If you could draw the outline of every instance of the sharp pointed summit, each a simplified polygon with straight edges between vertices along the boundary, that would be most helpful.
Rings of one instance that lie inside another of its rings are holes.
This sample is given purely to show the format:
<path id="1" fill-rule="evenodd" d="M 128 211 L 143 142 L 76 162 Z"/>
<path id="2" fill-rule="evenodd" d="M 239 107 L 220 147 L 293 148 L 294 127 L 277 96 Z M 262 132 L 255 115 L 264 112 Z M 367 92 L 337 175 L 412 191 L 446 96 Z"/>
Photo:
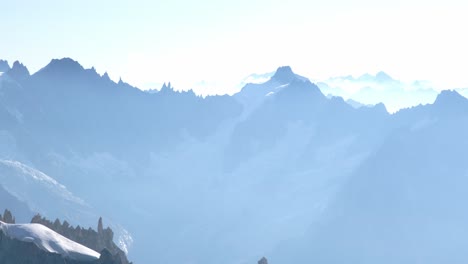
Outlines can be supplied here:
<path id="1" fill-rule="evenodd" d="M 30 76 L 29 70 L 21 63 L 19 61 L 15 61 L 12 68 L 8 71 L 8 75 L 12 78 L 18 81 L 21 81 L 25 79 Z"/>
<path id="2" fill-rule="evenodd" d="M 10 65 L 9 67 L 8 61 L 4 60 L 0 60 L 0 72 L 6 72 L 10 70 Z"/>
<path id="3" fill-rule="evenodd" d="M 395 80 L 392 77 L 386 73 L 382 71 L 381 71 L 377 73 L 375 77 L 377 81 L 382 82 L 387 82 Z"/>
<path id="4" fill-rule="evenodd" d="M 272 79 L 282 84 L 286 84 L 289 83 L 298 78 L 298 77 L 292 70 L 290 66 L 281 66 L 283 67 L 279 67 L 273 76 Z"/>
<path id="5" fill-rule="evenodd" d="M 110 78 L 107 72 L 105 72 L 102 76 L 103 79 L 106 80 L 110 81 Z"/>

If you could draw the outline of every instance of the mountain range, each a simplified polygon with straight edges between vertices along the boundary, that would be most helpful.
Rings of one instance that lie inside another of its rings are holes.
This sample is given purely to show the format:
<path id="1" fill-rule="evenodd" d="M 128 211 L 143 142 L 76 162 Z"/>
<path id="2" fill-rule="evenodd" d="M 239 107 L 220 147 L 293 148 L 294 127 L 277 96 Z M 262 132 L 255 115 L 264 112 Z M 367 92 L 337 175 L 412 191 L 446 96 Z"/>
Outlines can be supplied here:
<path id="1" fill-rule="evenodd" d="M 463 249 L 468 245 L 464 237 L 468 215 L 463 201 L 468 198 L 464 188 L 468 183 L 468 166 L 464 159 L 467 153 L 468 100 L 455 91 L 443 91 L 428 103 L 390 113 L 380 101 L 358 101 L 369 106 L 355 107 L 340 96 L 324 96 L 325 86 L 294 73 L 289 66 L 280 67 L 266 82 L 245 85 L 241 91 L 231 96 L 199 96 L 192 91 L 178 92 L 167 84 L 158 92 L 144 92 L 122 81 L 115 82 L 91 69 L 85 69 L 76 61 L 66 58 L 53 61 L 32 75 L 23 64 L 16 61 L 10 69 L 0 62 L 0 104 L 0 187 L 1 207 L 10 208 L 18 219 L 40 213 L 51 218 L 59 217 L 73 224 L 91 225 L 98 215 L 103 215 L 116 232 L 116 241 L 136 263 L 252 263 L 266 255 L 271 263 L 440 263 L 442 259 L 452 263 L 463 263 L 468 257 Z M 372 79 L 401 88 L 390 76 L 383 73 L 359 79 Z"/>
<path id="2" fill-rule="evenodd" d="M 322 93 L 328 97 L 341 97 L 352 106 L 356 108 L 375 105 L 380 103 L 384 103 L 389 112 L 394 113 L 402 109 L 413 107 L 415 106 L 433 103 L 440 91 L 441 87 L 436 88 L 430 81 L 419 80 L 411 81 L 403 81 L 396 79 L 383 71 L 379 71 L 375 75 L 367 73 L 356 77 L 350 75 L 334 77 L 323 79 L 314 79 L 313 81 L 318 86 Z M 250 75 L 244 79 L 236 90 L 240 90 L 248 83 L 260 84 L 265 82 L 274 75 L 274 72 L 262 74 L 254 74 Z M 468 96 L 468 88 L 456 88 L 455 90 L 466 97 Z"/>
<path id="3" fill-rule="evenodd" d="M 429 104 L 435 101 L 438 93 L 431 83 L 427 81 L 421 81 L 405 82 L 395 79 L 386 73 L 381 71 L 373 75 L 369 74 L 365 74 L 358 77 L 349 76 L 335 77 L 324 80 L 317 83 L 323 93 L 329 95 L 342 97 L 346 99 L 355 101 L 365 105 L 374 105 L 380 103 L 384 103 L 388 110 L 393 113 L 399 110 L 423 104 Z"/>

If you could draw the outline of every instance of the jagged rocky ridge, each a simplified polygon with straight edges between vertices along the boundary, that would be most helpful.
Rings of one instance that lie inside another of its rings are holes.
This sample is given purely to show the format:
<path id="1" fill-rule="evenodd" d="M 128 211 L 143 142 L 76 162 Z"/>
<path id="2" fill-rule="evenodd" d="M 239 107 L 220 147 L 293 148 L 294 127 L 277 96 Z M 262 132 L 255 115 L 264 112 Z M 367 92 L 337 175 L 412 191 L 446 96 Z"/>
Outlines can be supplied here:
<path id="1" fill-rule="evenodd" d="M 86 229 L 78 225 L 75 227 L 71 226 L 67 221 L 63 221 L 63 224 L 58 218 L 53 222 L 48 220 L 44 217 L 38 214 L 32 218 L 31 223 L 37 223 L 46 226 L 65 237 L 70 239 L 96 251 L 100 252 L 105 249 L 109 251 L 109 253 L 114 259 L 118 259 L 121 264 L 130 264 L 125 254 L 113 241 L 114 235 L 113 231 L 108 227 L 104 229 L 101 217 L 98 221 L 97 232 L 90 227 Z"/>
<path id="2" fill-rule="evenodd" d="M 14 224 L 16 222 L 15 219 L 15 218 L 12 214 L 8 209 L 5 209 L 3 216 L 0 213 L 0 221 L 5 222 L 3 223 L 7 223 Z"/>
<path id="3" fill-rule="evenodd" d="M 121 262 L 113 257 L 107 249 L 102 250 L 100 258 L 94 261 L 85 261 L 66 258 L 59 254 L 47 252 L 38 248 L 34 243 L 17 240 L 6 236 L 0 229 L 0 263 L 5 264 L 46 264 L 65 264 L 63 263 L 72 264 L 121 264 Z"/>
<path id="4" fill-rule="evenodd" d="M 345 253 L 359 263 L 410 263 L 418 262 L 407 255 L 416 252 L 425 263 L 440 263 L 443 256 L 468 260 L 464 250 L 455 252 L 446 247 L 438 247 L 439 243 L 466 248 L 466 241 L 451 235 L 466 229 L 466 207 L 458 201 L 466 201 L 466 168 L 467 100 L 454 92 L 443 92 L 434 104 L 406 109 L 390 116 L 382 104 L 354 109 L 339 97 L 325 98 L 314 84 L 297 76 L 287 67 L 282 67 L 267 83 L 246 86 L 241 92 L 231 97 L 200 98 L 191 92 L 176 92 L 167 86 L 159 93 L 147 94 L 122 83 L 115 83 L 91 69 L 85 69 L 69 59 L 53 61 L 42 70 L 24 79 L 11 79 L 2 83 L 0 110 L 0 136 L 4 146 L 0 152 L 57 179 L 77 195 L 134 232 L 138 245 L 129 252 L 142 263 L 170 263 L 175 259 L 187 263 L 254 263 L 262 252 L 274 263 L 322 263 L 329 259 L 343 264 Z M 453 228 L 450 232 L 437 233 L 441 226 Z M 373 245 L 375 250 L 366 250 L 366 245 Z M 432 256 L 425 255 L 420 252 L 431 252 Z M 148 225 L 153 229 L 148 236 Z"/>
<path id="5" fill-rule="evenodd" d="M 96 251 L 101 253 L 99 259 L 93 260 L 83 260 L 66 257 L 60 254 L 46 251 L 40 248 L 30 241 L 22 241 L 8 236 L 0 228 L 0 263 L 5 264 L 13 263 L 30 264 L 42 263 L 53 264 L 58 263 L 81 264 L 132 264 L 127 259 L 125 253 L 114 244 L 113 240 L 113 231 L 109 228 L 103 229 L 102 218 L 98 220 L 98 232 L 90 228 L 86 229 L 79 226 L 75 228 L 64 221 L 63 224 L 57 219 L 54 223 L 39 215 L 35 215 L 31 221 L 31 224 L 39 224 L 44 226 L 71 240 Z M 9 210 L 5 208 L 4 216 L 0 215 L 0 221 L 7 224 L 15 224 L 15 219 Z"/>

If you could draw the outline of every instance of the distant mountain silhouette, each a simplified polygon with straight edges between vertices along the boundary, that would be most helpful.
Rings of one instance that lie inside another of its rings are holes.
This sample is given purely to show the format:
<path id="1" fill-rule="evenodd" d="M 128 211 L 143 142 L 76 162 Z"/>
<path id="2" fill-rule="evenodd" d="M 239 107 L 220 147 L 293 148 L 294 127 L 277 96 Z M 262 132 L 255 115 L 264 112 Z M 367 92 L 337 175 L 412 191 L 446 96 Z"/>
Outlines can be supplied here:
<path id="1" fill-rule="evenodd" d="M 10 70 L 10 65 L 9 67 L 8 61 L 4 60 L 0 60 L 0 72 L 6 72 Z"/>
<path id="2" fill-rule="evenodd" d="M 255 108 L 262 104 L 268 97 L 280 91 L 292 83 L 299 82 L 297 83 L 309 81 L 307 79 L 299 75 L 295 74 L 289 66 L 283 66 L 278 68 L 276 72 L 264 83 L 252 83 L 246 84 L 240 91 L 233 96 L 244 106 L 244 110 L 247 114 L 252 112 Z"/>
<path id="3" fill-rule="evenodd" d="M 8 71 L 7 70 L 7 75 L 14 79 L 15 80 L 20 82 L 24 80 L 30 76 L 29 70 L 22 64 L 20 62 L 16 61 L 13 64 L 12 68 Z"/>
<path id="4" fill-rule="evenodd" d="M 468 101 L 454 92 L 448 91 L 440 94 L 434 105 L 423 106 L 401 111 L 392 117 L 395 129 L 375 151 L 368 161 L 356 170 L 338 194 L 319 223 L 311 227 L 308 233 L 296 241 L 282 247 L 274 252 L 284 251 L 274 256 L 276 261 L 283 260 L 286 255 L 288 261 L 310 263 L 318 262 L 337 263 L 348 261 L 355 263 L 412 263 L 420 261 L 427 263 L 438 263 L 442 260 L 454 263 L 463 263 L 467 256 L 462 249 L 468 245 L 464 238 L 466 231 L 464 227 L 468 218 L 463 201 L 468 198 L 466 193 L 459 187 L 467 185 L 466 173 L 468 166 L 463 160 L 468 144 L 464 137 L 468 133 L 467 112 L 466 107 Z"/>
<path id="5" fill-rule="evenodd" d="M 348 99 L 348 100 L 345 101 L 354 108 L 358 109 L 359 108 L 364 107 L 368 107 L 372 105 L 366 105 L 356 101 L 352 99 Z"/>
<path id="6" fill-rule="evenodd" d="M 383 71 L 379 71 L 376 75 L 365 74 L 356 78 L 352 76 L 347 76 L 330 78 L 317 84 L 324 94 L 343 97 L 347 100 L 350 99 L 368 105 L 374 105 L 380 103 L 384 103 L 391 113 L 402 109 L 407 108 L 421 104 L 433 103 L 437 95 L 437 93 L 430 82 L 422 81 L 416 81 L 412 83 L 406 83 L 395 79 Z"/>
<path id="7" fill-rule="evenodd" d="M 260 76 L 265 81 L 247 84 L 233 96 L 199 96 L 192 91 L 180 92 L 167 83 L 157 92 L 143 92 L 120 79 L 116 84 L 107 74 L 99 75 L 94 68 L 86 69 L 73 59 L 66 58 L 53 61 L 31 76 L 24 65 L 17 63 L 0 78 L 0 154 L 2 178 L 0 193 L 12 210 L 28 214 L 43 210 L 51 217 L 75 221 L 98 212 L 112 220 L 116 243 L 126 249 L 134 238 L 135 246 L 129 248 L 130 258 L 139 263 L 202 263 L 254 263 L 264 254 L 271 263 L 414 263 L 421 260 L 425 263 L 440 263 L 445 255 L 451 264 L 467 259 L 465 237 L 466 210 L 460 201 L 465 201 L 466 165 L 467 100 L 452 90 L 438 94 L 421 83 L 412 95 L 423 96 L 429 102 L 396 111 L 372 97 L 378 95 L 399 106 L 413 103 L 403 83 L 383 73 L 358 77 L 347 76 L 315 84 L 284 66 L 272 74 Z M 356 94 L 370 101 L 357 101 L 370 106 L 356 108 L 351 106 L 346 96 L 324 96 L 325 90 L 347 92 L 339 86 L 347 82 L 361 83 L 364 78 L 371 84 L 359 88 Z M 81 207 L 77 201 L 83 201 L 91 207 Z"/>
<path id="8" fill-rule="evenodd" d="M 437 97 L 434 104 L 435 105 L 442 108 L 461 107 L 465 106 L 466 107 L 468 100 L 457 92 L 452 90 L 443 90 Z"/>
<path id="9" fill-rule="evenodd" d="M 297 79 L 301 79 L 302 78 L 294 73 L 293 72 L 290 66 L 282 66 L 284 67 L 279 67 L 271 79 L 276 81 L 280 84 L 287 84 Z"/>
<path id="10" fill-rule="evenodd" d="M 70 58 L 65 58 L 61 59 L 53 59 L 50 63 L 40 70 L 39 70 L 37 74 L 48 74 L 63 75 L 60 77 L 66 77 L 67 74 L 77 74 L 83 71 L 84 69 L 78 62 Z"/>

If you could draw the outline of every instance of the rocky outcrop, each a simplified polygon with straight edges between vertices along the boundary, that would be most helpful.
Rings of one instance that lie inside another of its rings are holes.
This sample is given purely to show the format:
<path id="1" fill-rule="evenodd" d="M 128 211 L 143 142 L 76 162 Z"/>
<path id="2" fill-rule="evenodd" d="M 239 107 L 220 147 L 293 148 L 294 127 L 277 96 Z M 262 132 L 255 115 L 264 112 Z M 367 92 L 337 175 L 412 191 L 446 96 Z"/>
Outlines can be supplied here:
<path id="1" fill-rule="evenodd" d="M 17 61 L 15 61 L 12 67 L 7 73 L 10 77 L 19 82 L 20 82 L 24 80 L 28 77 L 30 76 L 29 70 L 21 63 Z"/>
<path id="2" fill-rule="evenodd" d="M 51 229 L 67 238 L 83 245 L 98 252 L 105 252 L 106 261 L 109 259 L 117 259 L 119 264 L 130 264 L 125 254 L 113 241 L 114 234 L 112 230 L 108 227 L 104 229 L 103 227 L 102 218 L 99 218 L 98 223 L 97 232 L 91 228 L 86 229 L 80 226 L 72 227 L 66 220 L 62 223 L 58 218 L 54 222 L 50 221 L 38 214 L 32 218 L 31 223 L 38 223 L 48 227 Z"/>
<path id="3" fill-rule="evenodd" d="M 8 209 L 5 209 L 3 216 L 0 213 L 0 221 L 1 221 L 5 223 L 13 224 L 15 223 L 15 219 L 12 214 Z"/>
<path id="4" fill-rule="evenodd" d="M 264 257 L 262 257 L 258 262 L 258 264 L 268 264 L 268 262 L 266 258 Z"/>

